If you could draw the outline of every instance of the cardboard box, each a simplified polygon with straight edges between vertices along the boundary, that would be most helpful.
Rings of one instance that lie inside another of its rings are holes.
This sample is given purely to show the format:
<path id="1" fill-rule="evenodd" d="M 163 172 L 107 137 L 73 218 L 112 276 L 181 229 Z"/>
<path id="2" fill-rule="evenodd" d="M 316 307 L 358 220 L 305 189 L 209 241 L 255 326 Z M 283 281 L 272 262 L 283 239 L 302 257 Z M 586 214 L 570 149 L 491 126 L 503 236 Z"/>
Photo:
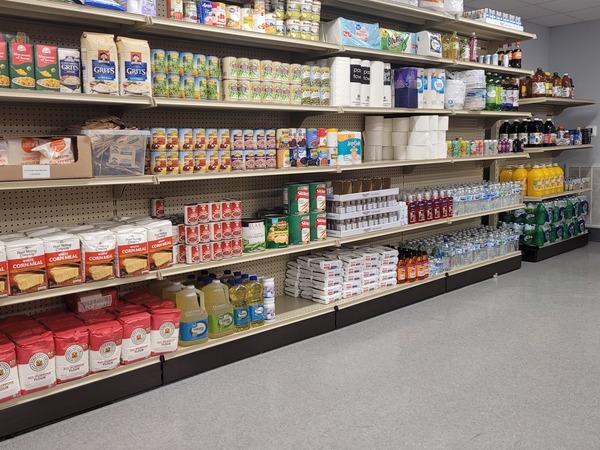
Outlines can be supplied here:
<path id="1" fill-rule="evenodd" d="M 58 50 L 56 46 L 39 44 L 35 44 L 34 48 L 35 62 L 35 66 L 36 90 L 46 90 L 58 92 L 60 90 L 60 86 L 58 64 Z"/>
<path id="2" fill-rule="evenodd" d="M 8 43 L 0 40 L 0 87 L 6 88 L 10 87 L 9 66 L 8 47 Z"/>
<path id="3" fill-rule="evenodd" d="M 85 136 L 72 137 L 72 142 L 76 144 L 74 149 L 76 160 L 75 164 L 55 165 L 19 166 L 5 165 L 7 166 L 0 166 L 0 180 L 5 181 L 16 181 L 29 180 L 52 179 L 92 178 L 92 163 L 91 142 L 89 138 Z"/>
<path id="4" fill-rule="evenodd" d="M 12 42 L 9 45 L 9 58 L 11 85 L 11 88 L 18 89 L 35 89 L 35 69 L 33 49 L 33 45 L 28 43 Z"/>

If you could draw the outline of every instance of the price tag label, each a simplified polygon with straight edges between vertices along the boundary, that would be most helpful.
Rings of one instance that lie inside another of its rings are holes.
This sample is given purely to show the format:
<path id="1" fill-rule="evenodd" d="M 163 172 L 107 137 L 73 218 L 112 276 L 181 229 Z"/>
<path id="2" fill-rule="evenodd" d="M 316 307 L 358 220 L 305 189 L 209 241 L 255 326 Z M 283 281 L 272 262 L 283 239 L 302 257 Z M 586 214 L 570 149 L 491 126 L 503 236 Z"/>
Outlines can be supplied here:
<path id="1" fill-rule="evenodd" d="M 50 174 L 50 165 L 26 165 L 22 167 L 22 175 L 23 179 L 49 179 L 51 175 Z"/>

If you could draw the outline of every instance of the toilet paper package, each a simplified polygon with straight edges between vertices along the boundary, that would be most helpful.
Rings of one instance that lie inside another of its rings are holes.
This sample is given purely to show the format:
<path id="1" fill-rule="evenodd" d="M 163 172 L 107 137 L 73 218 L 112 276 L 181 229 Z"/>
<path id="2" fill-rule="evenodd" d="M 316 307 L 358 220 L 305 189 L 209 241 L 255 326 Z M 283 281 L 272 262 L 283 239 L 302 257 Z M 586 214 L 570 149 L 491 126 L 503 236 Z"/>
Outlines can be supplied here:
<path id="1" fill-rule="evenodd" d="M 350 105 L 358 107 L 361 106 L 361 90 L 363 74 L 362 73 L 362 59 L 350 59 L 350 88 L 349 92 L 350 100 Z"/>
<path id="2" fill-rule="evenodd" d="M 427 9 L 434 10 L 432 11 L 444 12 L 444 0 L 419 0 L 418 5 L 419 7 Z"/>
<path id="3" fill-rule="evenodd" d="M 466 92 L 466 83 L 461 80 L 446 80 L 446 85 L 445 100 L 444 105 L 445 109 L 454 110 L 460 110 L 464 109 L 465 100 Z"/>
<path id="4" fill-rule="evenodd" d="M 432 141 L 431 138 L 430 132 L 411 132 L 408 136 L 408 146 L 426 146 L 430 145 Z M 437 135 L 436 138 L 437 140 Z"/>
<path id="5" fill-rule="evenodd" d="M 366 116 L 365 119 L 365 131 L 371 132 L 378 131 L 385 131 L 385 121 L 384 116 Z"/>
<path id="6" fill-rule="evenodd" d="M 411 67 L 397 69 L 394 73 L 395 103 L 395 107 L 400 108 L 418 108 L 418 78 L 419 68 Z"/>
<path id="7" fill-rule="evenodd" d="M 384 147 L 388 147 L 393 146 L 392 137 L 392 132 L 384 131 L 383 138 L 383 145 Z"/>
<path id="8" fill-rule="evenodd" d="M 444 69 L 432 68 L 434 69 L 426 69 L 428 88 L 425 95 L 427 104 L 425 107 L 432 109 L 444 109 L 446 78 L 446 74 Z"/>
<path id="9" fill-rule="evenodd" d="M 422 31 L 417 34 L 417 55 L 428 56 L 438 58 L 442 58 L 442 38 L 440 33 L 436 33 L 427 31 Z"/>
<path id="10" fill-rule="evenodd" d="M 383 160 L 383 146 L 369 146 L 365 145 L 364 150 L 364 158 L 365 162 L 375 162 Z"/>
<path id="11" fill-rule="evenodd" d="M 407 132 L 393 132 L 392 135 L 392 145 L 395 147 L 403 146 L 407 146 L 408 145 L 409 137 L 409 133 Z"/>
<path id="12" fill-rule="evenodd" d="M 384 120 L 383 127 L 383 131 L 391 133 L 392 131 L 393 133 L 393 119 L 391 118 L 385 118 Z"/>
<path id="13" fill-rule="evenodd" d="M 412 160 L 424 160 L 429 159 L 429 155 L 431 150 L 431 145 L 425 146 L 410 146 L 410 144 L 407 148 L 407 158 L 405 159 Z"/>
<path id="14" fill-rule="evenodd" d="M 338 132 L 338 165 L 354 165 L 362 163 L 362 145 L 361 132 L 343 131 Z"/>
<path id="15" fill-rule="evenodd" d="M 370 93 L 371 87 L 370 82 L 371 70 L 371 66 L 370 61 L 364 59 L 361 63 L 362 76 L 360 96 L 360 106 L 364 107 L 368 107 L 370 103 Z"/>
<path id="16" fill-rule="evenodd" d="M 379 24 L 369 24 L 341 18 L 339 18 L 331 22 L 321 24 L 320 31 L 322 41 L 350 46 L 376 49 L 380 49 L 380 35 Z"/>
<path id="17" fill-rule="evenodd" d="M 369 107 L 383 107 L 385 80 L 385 64 L 381 61 L 370 61 L 370 80 Z"/>
<path id="18" fill-rule="evenodd" d="M 381 44 L 381 49 L 401 53 L 416 54 L 417 50 L 416 33 L 392 30 L 385 28 L 380 28 Z"/>
<path id="19" fill-rule="evenodd" d="M 407 158 L 407 146 L 395 146 L 394 149 L 394 160 L 406 160 Z"/>
<path id="20" fill-rule="evenodd" d="M 477 89 L 467 89 L 465 97 L 464 110 L 479 111 L 485 109 L 486 103 L 486 88 L 479 88 Z"/>
<path id="21" fill-rule="evenodd" d="M 393 93 L 392 84 L 392 71 L 390 63 L 384 63 L 384 76 L 383 99 L 383 108 L 391 108 L 393 103 L 392 102 L 392 91 Z"/>
<path id="22" fill-rule="evenodd" d="M 328 60 L 330 68 L 330 75 L 331 79 L 330 84 L 330 106 L 348 106 L 352 105 L 351 92 L 351 62 L 350 58 L 344 57 L 335 57 Z"/>
<path id="23" fill-rule="evenodd" d="M 409 118 L 409 130 L 412 132 L 429 132 L 430 121 L 428 116 L 413 116 Z"/>
<path id="24" fill-rule="evenodd" d="M 425 102 L 425 93 L 428 89 L 428 81 L 426 75 L 426 70 L 423 68 L 418 68 L 418 108 L 422 109 L 428 107 Z"/>
<path id="25" fill-rule="evenodd" d="M 438 116 L 438 130 L 444 131 L 448 131 L 449 129 L 449 116 Z"/>
<path id="26" fill-rule="evenodd" d="M 437 131 L 439 128 L 439 116 L 437 115 L 430 115 L 429 118 L 429 130 L 432 131 Z"/>
<path id="27" fill-rule="evenodd" d="M 382 131 L 376 131 L 374 132 L 370 131 L 366 131 L 363 135 L 364 137 L 366 147 L 367 146 L 383 146 L 384 144 L 384 132 Z"/>
<path id="28" fill-rule="evenodd" d="M 410 130 L 410 118 L 406 117 L 402 117 L 400 118 L 394 118 L 393 121 L 393 132 L 404 132 L 408 133 Z"/>
<path id="29" fill-rule="evenodd" d="M 390 161 L 394 159 L 394 147 L 392 146 L 385 146 L 383 147 L 382 156 L 382 160 L 386 161 Z"/>

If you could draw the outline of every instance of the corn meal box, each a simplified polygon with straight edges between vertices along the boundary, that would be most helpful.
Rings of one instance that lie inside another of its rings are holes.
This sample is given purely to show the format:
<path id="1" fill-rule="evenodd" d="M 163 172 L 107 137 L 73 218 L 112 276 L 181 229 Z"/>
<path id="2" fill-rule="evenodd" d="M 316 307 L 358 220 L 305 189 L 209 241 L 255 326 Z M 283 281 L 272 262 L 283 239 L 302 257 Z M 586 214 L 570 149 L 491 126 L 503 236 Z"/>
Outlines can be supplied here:
<path id="1" fill-rule="evenodd" d="M 78 234 L 81 244 L 84 282 L 91 282 L 111 279 L 115 278 L 115 260 L 116 238 L 115 234 L 107 230 L 95 230 Z"/>
<path id="2" fill-rule="evenodd" d="M 9 75 L 11 80 L 10 87 L 16 89 L 28 89 L 32 90 L 36 88 L 35 73 L 35 65 L 34 60 L 33 45 L 28 43 L 12 42 L 9 45 Z"/>
<path id="3" fill-rule="evenodd" d="M 48 288 L 46 267 L 43 240 L 35 238 L 24 238 L 5 241 L 8 265 L 10 291 L 12 295 L 16 295 L 41 291 Z"/>
<path id="4" fill-rule="evenodd" d="M 49 287 L 52 288 L 76 285 L 83 282 L 81 263 L 80 239 L 76 236 L 62 233 L 48 236 L 43 238 L 48 278 Z"/>
<path id="5" fill-rule="evenodd" d="M 104 371 L 112 370 L 120 366 L 120 362 L 123 333 L 123 327 L 117 320 L 110 320 L 88 325 L 89 337 L 89 358 L 90 372 L 93 373 Z"/>
<path id="6" fill-rule="evenodd" d="M 0 333 L 0 403 L 7 401 L 20 396 L 20 387 L 17 366 L 15 346 L 7 337 Z"/>
<path id="7" fill-rule="evenodd" d="M 17 364 L 22 396 L 23 395 L 46 389 L 56 385 L 55 356 L 55 350 L 53 336 L 49 330 L 41 333 L 31 334 L 23 337 L 13 338 L 16 348 Z"/>
<path id="8" fill-rule="evenodd" d="M 0 298 L 8 297 L 9 293 L 8 270 L 8 266 L 6 254 L 6 250 L 4 242 L 0 242 Z"/>
<path id="9" fill-rule="evenodd" d="M 58 55 L 59 76 L 60 86 L 60 92 L 69 93 L 81 93 L 81 56 L 79 50 L 74 49 L 58 48 Z"/>
<path id="10" fill-rule="evenodd" d="M 35 60 L 35 67 L 36 89 L 39 90 L 60 91 L 59 71 L 58 60 L 58 50 L 56 46 L 40 44 L 35 44 L 34 48 Z"/>
<path id="11" fill-rule="evenodd" d="M 172 266 L 173 262 L 173 251 L 172 224 L 169 220 L 154 220 L 139 224 L 147 230 L 148 248 L 148 255 L 151 269 L 154 270 L 166 268 Z"/>
<path id="12" fill-rule="evenodd" d="M 146 228 L 139 226 L 123 225 L 112 229 L 116 236 L 116 259 L 117 277 L 130 277 L 145 274 L 149 272 L 148 250 L 148 234 Z"/>
<path id="13" fill-rule="evenodd" d="M 8 48 L 8 43 L 0 40 L 0 87 L 8 88 L 10 85 L 9 59 Z"/>

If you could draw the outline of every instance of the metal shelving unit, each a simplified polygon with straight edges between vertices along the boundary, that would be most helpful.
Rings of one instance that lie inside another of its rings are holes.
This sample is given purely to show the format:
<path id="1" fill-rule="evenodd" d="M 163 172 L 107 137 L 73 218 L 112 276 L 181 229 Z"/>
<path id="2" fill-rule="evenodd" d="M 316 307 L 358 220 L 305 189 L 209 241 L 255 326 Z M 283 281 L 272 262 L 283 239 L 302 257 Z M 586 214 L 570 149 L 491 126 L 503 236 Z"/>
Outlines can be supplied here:
<path id="1" fill-rule="evenodd" d="M 558 146 L 538 148 L 525 148 L 524 152 L 531 155 L 534 154 L 548 153 L 555 152 L 572 151 L 586 149 L 591 149 L 595 146 L 591 144 L 587 144 L 585 145 L 580 145 Z"/>
<path id="2" fill-rule="evenodd" d="M 589 189 L 584 189 L 572 191 L 565 191 L 561 193 L 547 195 L 539 197 L 530 196 L 526 196 L 523 198 L 524 202 L 537 202 L 559 198 L 593 192 L 591 188 Z"/>

